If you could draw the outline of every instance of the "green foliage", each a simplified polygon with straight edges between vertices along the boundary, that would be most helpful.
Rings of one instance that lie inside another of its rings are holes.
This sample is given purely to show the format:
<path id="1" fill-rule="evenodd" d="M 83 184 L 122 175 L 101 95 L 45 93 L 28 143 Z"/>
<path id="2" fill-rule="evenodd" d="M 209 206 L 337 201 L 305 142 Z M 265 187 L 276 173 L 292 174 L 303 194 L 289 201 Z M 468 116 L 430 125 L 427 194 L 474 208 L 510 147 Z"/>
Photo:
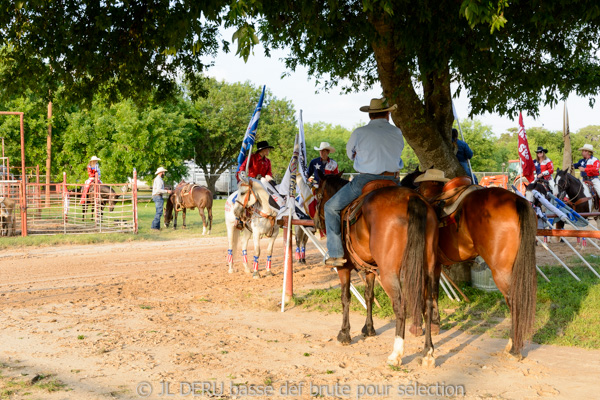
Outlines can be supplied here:
<path id="1" fill-rule="evenodd" d="M 191 146 L 187 157 L 194 160 L 203 170 L 216 175 L 233 166 L 237 167 L 236 160 L 239 153 L 242 139 L 259 99 L 262 88 L 257 87 L 248 82 L 242 83 L 229 83 L 208 78 L 205 83 L 208 94 L 206 98 L 200 98 L 193 102 L 183 102 L 181 107 L 185 112 L 187 117 L 194 121 L 194 128 L 189 139 Z M 274 174 L 282 174 L 288 166 L 295 135 L 297 131 L 294 108 L 289 100 L 277 98 L 267 89 L 257 132 L 257 141 L 266 140 L 276 148 L 269 154 Z"/>
<path id="2" fill-rule="evenodd" d="M 63 85 L 70 98 L 92 100 L 100 90 L 116 101 L 119 95 L 141 99 L 154 90 L 162 97 L 175 94 L 177 90 L 176 78 L 183 74 L 194 80 L 197 73 L 203 70 L 202 56 L 214 54 L 218 46 L 219 14 L 224 1 L 145 1 L 103 2 L 84 0 L 44 1 L 34 0 L 18 1 L 0 0 L 0 15 L 0 58 L 6 62 L 0 70 L 0 86 L 18 93 L 27 87 L 47 101 Z"/>

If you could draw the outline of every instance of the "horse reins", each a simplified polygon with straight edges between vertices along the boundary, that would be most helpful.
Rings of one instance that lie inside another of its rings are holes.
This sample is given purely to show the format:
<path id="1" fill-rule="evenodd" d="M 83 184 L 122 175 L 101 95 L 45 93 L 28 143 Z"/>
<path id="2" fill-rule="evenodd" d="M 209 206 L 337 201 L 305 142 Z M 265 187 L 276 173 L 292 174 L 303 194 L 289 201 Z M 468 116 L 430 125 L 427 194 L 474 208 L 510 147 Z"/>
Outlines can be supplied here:
<path id="1" fill-rule="evenodd" d="M 256 200 L 256 202 L 260 204 L 259 198 L 254 191 L 252 181 L 249 181 L 249 183 L 241 183 L 240 186 L 244 186 L 248 187 L 248 191 L 246 193 L 242 203 L 236 198 L 236 203 L 241 205 L 244 209 L 248 209 L 248 203 L 250 199 L 250 194 L 252 194 Z M 264 218 L 268 219 L 271 225 L 269 232 L 265 236 L 270 237 L 274 234 L 276 215 L 271 215 L 266 213 L 260 209 L 253 207 L 254 213 Z M 240 219 L 245 220 L 246 213 L 243 213 Z"/>

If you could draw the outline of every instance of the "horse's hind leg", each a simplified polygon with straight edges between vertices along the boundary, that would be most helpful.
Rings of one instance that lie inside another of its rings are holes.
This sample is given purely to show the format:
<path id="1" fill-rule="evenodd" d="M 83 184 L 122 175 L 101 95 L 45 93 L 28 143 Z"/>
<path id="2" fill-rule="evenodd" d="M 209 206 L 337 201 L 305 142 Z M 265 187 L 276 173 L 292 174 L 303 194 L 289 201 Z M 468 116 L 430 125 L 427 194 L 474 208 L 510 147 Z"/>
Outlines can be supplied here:
<path id="1" fill-rule="evenodd" d="M 202 235 L 205 235 L 207 230 L 206 216 L 205 215 L 204 210 L 202 207 L 198 207 L 198 210 L 200 215 L 202 219 L 203 226 L 203 230 Z"/>
<path id="2" fill-rule="evenodd" d="M 405 325 L 405 311 L 402 305 L 401 298 L 401 287 L 399 277 L 395 271 L 392 269 L 388 272 L 381 274 L 381 282 L 384 289 L 389 296 L 391 300 L 396 319 L 396 325 L 394 345 L 392 353 L 388 356 L 387 363 L 393 366 L 397 366 L 402 365 L 402 358 L 404 351 Z"/>
<path id="3" fill-rule="evenodd" d="M 182 213 L 182 225 L 183 229 L 186 229 L 186 208 L 183 208 Z"/>
<path id="4" fill-rule="evenodd" d="M 208 208 L 208 216 L 209 226 L 207 234 L 209 235 L 211 234 L 212 226 L 213 215 L 212 214 L 212 206 Z"/>
<path id="5" fill-rule="evenodd" d="M 271 270 L 272 256 L 275 241 L 277 237 L 277 234 L 278 230 L 275 230 L 273 234 L 268 243 L 266 251 L 267 253 L 266 271 L 265 275 L 268 276 L 272 276 L 274 275 Z"/>
<path id="6" fill-rule="evenodd" d="M 346 345 L 351 343 L 350 329 L 349 314 L 349 306 L 351 301 L 350 288 L 350 280 L 351 270 L 348 266 L 338 268 L 338 275 L 340 279 L 341 287 L 341 297 L 343 312 L 343 320 L 342 327 L 338 334 L 337 339 L 340 343 Z"/>
<path id="7" fill-rule="evenodd" d="M 437 265 L 433 249 L 428 255 L 428 267 L 426 279 L 425 296 L 425 307 L 426 311 L 425 319 L 426 323 L 425 336 L 425 344 L 423 352 L 422 366 L 428 368 L 435 368 L 434 348 L 432 340 L 432 324 L 436 317 L 434 303 L 434 296 L 436 296 L 439 289 L 439 279 L 441 270 L 441 266 Z M 437 328 L 439 334 L 439 313 L 437 316 Z"/>
<path id="8" fill-rule="evenodd" d="M 177 225 L 178 213 L 177 208 L 175 205 L 173 208 L 173 229 L 175 230 L 177 229 Z"/>
<path id="9" fill-rule="evenodd" d="M 365 337 L 376 336 L 376 331 L 373 326 L 372 309 L 374 294 L 375 273 L 369 271 L 366 275 L 365 300 L 367 307 L 367 315 L 364 327 L 362 328 L 362 332 Z"/>

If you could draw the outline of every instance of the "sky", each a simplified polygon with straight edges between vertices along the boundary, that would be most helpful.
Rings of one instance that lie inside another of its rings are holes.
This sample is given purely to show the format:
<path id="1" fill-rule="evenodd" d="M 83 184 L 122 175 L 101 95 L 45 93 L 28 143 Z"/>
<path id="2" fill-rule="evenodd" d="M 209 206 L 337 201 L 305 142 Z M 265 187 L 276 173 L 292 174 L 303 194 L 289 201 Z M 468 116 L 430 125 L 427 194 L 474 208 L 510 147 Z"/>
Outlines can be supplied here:
<path id="1" fill-rule="evenodd" d="M 206 75 L 229 82 L 249 81 L 258 86 L 266 85 L 276 97 L 291 100 L 297 110 L 303 110 L 303 119 L 305 123 L 322 121 L 336 125 L 341 125 L 349 129 L 368 122 L 367 115 L 359 111 L 359 107 L 369 104 L 370 99 L 383 96 L 381 87 L 375 87 L 365 92 L 343 94 L 337 87 L 327 92 L 321 90 L 317 93 L 316 81 L 309 77 L 306 68 L 299 67 L 288 76 L 281 78 L 288 71 L 281 59 L 287 53 L 283 51 L 272 51 L 270 58 L 265 56 L 262 46 L 257 46 L 247 62 L 235 55 L 236 42 L 230 46 L 234 51 L 227 53 L 220 51 L 215 59 L 208 58 L 204 61 L 213 61 L 214 65 L 206 71 Z M 592 110 L 588 103 L 588 99 L 572 95 L 567 100 L 570 128 L 571 132 L 575 132 L 581 128 L 590 125 L 600 125 L 600 96 L 596 96 L 597 104 Z M 537 118 L 524 114 L 524 127 L 543 127 L 550 130 L 562 130 L 563 122 L 563 103 L 561 102 L 553 109 L 546 107 L 540 108 L 540 114 Z M 515 120 L 495 114 L 485 114 L 473 117 L 492 127 L 492 131 L 498 135 L 510 128 L 518 126 L 518 116 Z M 467 118 L 469 111 L 468 98 L 463 94 L 454 101 L 459 119 Z M 231 39 L 232 30 L 222 31 L 223 38 Z"/>

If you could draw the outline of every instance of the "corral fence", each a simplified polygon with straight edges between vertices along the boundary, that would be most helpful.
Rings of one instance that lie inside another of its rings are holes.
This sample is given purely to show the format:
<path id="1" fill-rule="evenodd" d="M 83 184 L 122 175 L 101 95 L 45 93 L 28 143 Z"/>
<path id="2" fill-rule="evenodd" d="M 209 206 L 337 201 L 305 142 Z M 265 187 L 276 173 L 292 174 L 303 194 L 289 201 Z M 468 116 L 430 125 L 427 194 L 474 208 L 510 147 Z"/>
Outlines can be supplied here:
<path id="1" fill-rule="evenodd" d="M 48 184 L 39 182 L 39 174 L 25 174 L 25 180 L 15 179 L 0 179 L 0 231 L 3 236 L 22 235 L 20 236 L 37 235 L 99 233 L 138 233 L 137 190 L 137 174 L 134 169 L 132 183 L 114 184 L 100 183 L 97 179 L 89 185 L 89 191 L 84 197 L 83 193 L 85 184 L 75 183 L 68 183 L 65 173 L 62 182 Z"/>

